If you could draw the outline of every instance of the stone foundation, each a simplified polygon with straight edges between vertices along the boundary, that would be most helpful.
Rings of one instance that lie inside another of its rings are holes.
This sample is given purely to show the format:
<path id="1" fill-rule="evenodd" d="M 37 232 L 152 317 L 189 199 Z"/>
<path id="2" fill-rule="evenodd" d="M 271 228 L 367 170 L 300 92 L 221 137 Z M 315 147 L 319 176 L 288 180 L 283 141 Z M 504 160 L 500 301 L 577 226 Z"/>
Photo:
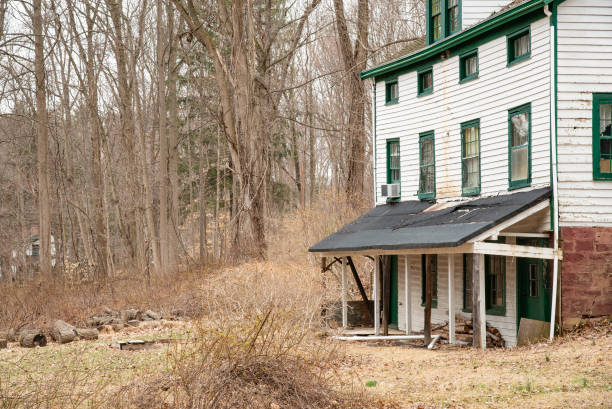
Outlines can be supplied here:
<path id="1" fill-rule="evenodd" d="M 565 323 L 574 322 L 578 319 L 595 316 L 612 315 L 612 227 L 561 227 L 561 245 L 563 252 L 563 257 L 561 273 L 561 298 L 562 318 Z"/>

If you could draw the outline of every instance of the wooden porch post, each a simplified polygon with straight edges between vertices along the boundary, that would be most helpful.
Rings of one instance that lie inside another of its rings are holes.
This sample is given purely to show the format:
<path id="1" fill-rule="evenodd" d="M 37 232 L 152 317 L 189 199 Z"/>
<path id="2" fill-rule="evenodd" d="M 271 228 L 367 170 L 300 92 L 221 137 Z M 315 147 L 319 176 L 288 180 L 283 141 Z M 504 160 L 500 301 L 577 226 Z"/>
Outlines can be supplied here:
<path id="1" fill-rule="evenodd" d="M 412 331 L 411 308 L 410 290 L 409 272 L 409 268 L 408 264 L 409 260 L 408 256 L 404 256 L 405 274 L 404 282 L 405 282 L 404 288 L 405 288 L 404 300 L 405 306 L 405 322 L 406 334 L 410 334 Z"/>
<path id="2" fill-rule="evenodd" d="M 390 316 L 390 282 L 391 260 L 391 256 L 383 256 L 383 286 L 382 284 L 383 292 L 383 315 L 382 319 L 383 327 L 383 335 L 387 337 L 388 333 Z"/>
<path id="3" fill-rule="evenodd" d="M 433 255 L 428 254 L 426 255 L 425 272 L 425 280 L 426 288 L 425 297 L 424 320 L 424 342 L 426 346 L 430 344 L 431 340 L 431 312 L 432 304 L 433 282 L 433 274 L 432 263 Z"/>
<path id="4" fill-rule="evenodd" d="M 374 310 L 374 314 L 373 319 L 374 323 L 375 335 L 379 335 L 380 325 L 380 311 L 379 292 L 378 283 L 379 285 L 380 265 L 379 260 L 380 256 L 377 255 L 374 257 L 375 261 L 375 271 L 373 283 L 373 290 Z"/>
<path id="5" fill-rule="evenodd" d="M 343 328 L 347 328 L 347 290 L 346 267 L 347 261 L 346 257 L 342 257 L 342 277 L 341 275 L 342 281 L 342 324 Z"/>
<path id="6" fill-rule="evenodd" d="M 485 267 L 484 254 L 473 254 L 472 287 L 472 311 L 473 333 L 473 347 L 484 349 L 486 348 L 486 317 L 485 294 Z"/>
<path id="7" fill-rule="evenodd" d="M 449 344 L 455 344 L 455 297 L 454 274 L 454 254 L 448 254 L 448 298 L 449 306 L 448 310 L 449 318 L 448 324 L 449 336 Z"/>

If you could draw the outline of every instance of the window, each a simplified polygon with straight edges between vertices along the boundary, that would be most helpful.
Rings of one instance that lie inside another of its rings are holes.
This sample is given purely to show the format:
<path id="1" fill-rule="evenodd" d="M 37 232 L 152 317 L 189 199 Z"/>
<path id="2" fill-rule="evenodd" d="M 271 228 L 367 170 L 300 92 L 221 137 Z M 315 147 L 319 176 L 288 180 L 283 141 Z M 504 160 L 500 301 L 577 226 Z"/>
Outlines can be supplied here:
<path id="1" fill-rule="evenodd" d="M 502 256 L 485 255 L 485 293 L 486 309 L 488 314 L 499 315 L 505 315 L 505 288 L 506 258 Z"/>
<path id="2" fill-rule="evenodd" d="M 537 297 L 539 296 L 539 292 L 538 271 L 537 264 L 529 264 L 529 296 L 532 297 Z"/>
<path id="3" fill-rule="evenodd" d="M 427 0 L 427 43 L 431 44 L 443 38 L 460 31 L 461 29 L 461 0 Z"/>
<path id="4" fill-rule="evenodd" d="M 391 140 L 387 140 L 387 183 L 400 183 L 400 154 L 399 139 L 393 139 Z"/>
<path id="5" fill-rule="evenodd" d="M 418 72 L 418 96 L 429 94 L 433 92 L 433 70 L 431 67 L 424 70 Z"/>
<path id="6" fill-rule="evenodd" d="M 385 83 L 385 104 L 393 104 L 398 102 L 399 96 L 399 90 L 398 79 L 393 79 L 395 80 L 390 80 Z"/>
<path id="7" fill-rule="evenodd" d="M 447 31 L 448 35 L 452 34 L 460 30 L 460 7 L 459 0 L 447 0 Z"/>
<path id="8" fill-rule="evenodd" d="M 529 58 L 531 50 L 530 45 L 530 26 L 512 34 L 507 37 L 507 50 L 508 60 L 507 62 L 509 66 Z"/>
<path id="9" fill-rule="evenodd" d="M 438 40 L 442 37 L 442 6 L 441 4 L 443 0 L 431 0 L 431 16 L 430 21 L 431 27 L 430 42 L 432 43 Z"/>
<path id="10" fill-rule="evenodd" d="M 433 280 L 432 297 L 432 308 L 437 308 L 437 281 L 438 277 L 437 262 L 437 254 L 433 254 L 429 256 L 431 261 L 432 275 Z M 427 255 L 422 254 L 421 259 L 421 281 L 422 287 L 421 302 L 421 306 L 425 306 L 426 280 L 426 271 Z"/>
<path id="11" fill-rule="evenodd" d="M 461 124 L 461 139 L 462 193 L 463 196 L 471 196 L 480 194 L 480 143 L 479 120 L 474 120 Z"/>
<path id="12" fill-rule="evenodd" d="M 460 83 L 469 81 L 473 79 L 478 78 L 478 55 L 477 50 L 473 50 L 460 56 L 460 65 L 459 69 L 460 77 Z"/>
<path id="13" fill-rule="evenodd" d="M 419 167 L 420 171 L 419 180 L 419 186 L 418 197 L 422 200 L 431 200 L 435 198 L 435 159 L 434 132 L 430 131 L 419 135 Z"/>
<path id="14" fill-rule="evenodd" d="M 526 104 L 509 111 L 509 118 L 508 122 L 509 134 L 509 190 L 513 189 L 531 185 L 531 182 L 531 110 L 531 104 Z"/>
<path id="15" fill-rule="evenodd" d="M 499 256 L 485 255 L 485 302 L 486 314 L 493 315 L 505 315 L 505 287 L 506 265 L 506 260 L 504 256 Z M 472 308 L 472 288 L 473 266 L 473 257 L 478 257 L 478 255 L 470 254 L 464 254 L 463 261 L 464 270 L 463 281 L 464 285 L 463 290 L 463 312 L 471 312 Z"/>
<path id="16" fill-rule="evenodd" d="M 606 94 L 594 94 L 593 105 L 593 176 L 594 180 L 612 180 L 612 93 Z"/>

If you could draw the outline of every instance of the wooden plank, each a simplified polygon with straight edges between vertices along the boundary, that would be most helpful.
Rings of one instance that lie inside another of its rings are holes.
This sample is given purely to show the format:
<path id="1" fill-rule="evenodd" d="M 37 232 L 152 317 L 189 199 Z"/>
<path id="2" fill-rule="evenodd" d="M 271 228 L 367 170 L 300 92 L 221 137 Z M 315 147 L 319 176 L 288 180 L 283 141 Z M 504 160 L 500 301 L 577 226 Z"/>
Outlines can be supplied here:
<path id="1" fill-rule="evenodd" d="M 352 257 L 348 256 L 346 257 L 347 261 L 353 275 L 353 277 L 356 283 L 362 298 L 366 305 L 371 315 L 373 313 L 371 305 L 368 299 L 367 295 L 360 279 L 357 271 L 352 259 Z"/>
<path id="2" fill-rule="evenodd" d="M 453 247 L 423 248 L 411 249 L 397 249 L 391 250 L 375 249 L 351 251 L 316 252 L 311 253 L 314 255 L 333 257 L 355 256 L 364 256 L 373 252 L 375 252 L 379 255 L 410 255 L 433 254 L 452 254 L 473 253 L 473 243 L 465 243 L 459 246 Z"/>
<path id="3" fill-rule="evenodd" d="M 497 236 L 501 231 L 506 229 L 511 226 L 544 209 L 546 209 L 549 205 L 548 199 L 543 201 L 516 215 L 505 221 L 499 224 L 485 232 L 477 236 L 469 241 L 473 243 L 476 242 L 480 242 L 487 239 L 492 236 Z"/>
<path id="4" fill-rule="evenodd" d="M 424 318 L 424 342 L 427 346 L 431 341 L 431 314 L 432 304 L 433 282 L 433 276 L 432 272 L 433 268 L 433 255 L 426 255 L 425 283 L 426 285 L 425 299 Z"/>
<path id="5" fill-rule="evenodd" d="M 558 250 L 556 253 L 554 249 L 546 247 L 540 247 L 516 245 L 499 243 L 476 242 L 474 246 L 473 252 L 479 254 L 487 254 L 514 257 L 519 257 L 543 259 L 554 259 L 555 254 L 559 255 L 559 259 L 562 259 L 562 251 Z"/>
<path id="6" fill-rule="evenodd" d="M 473 263 L 472 276 L 472 312 L 473 334 L 473 347 L 484 349 L 486 348 L 486 319 L 485 296 L 485 276 L 484 255 L 475 255 L 472 258 Z"/>
<path id="7" fill-rule="evenodd" d="M 380 312 L 379 291 L 378 286 L 379 282 L 380 268 L 380 256 L 376 254 L 375 259 L 375 271 L 373 283 L 373 288 L 374 310 L 374 315 L 373 319 L 375 331 L 375 335 L 379 335 L 380 325 Z"/>
<path id="8" fill-rule="evenodd" d="M 447 255 L 448 261 L 448 301 L 449 305 L 448 312 L 448 321 L 449 341 L 450 345 L 455 343 L 455 297 L 454 274 L 454 255 L 451 254 Z"/>
<path id="9" fill-rule="evenodd" d="M 348 315 L 347 292 L 346 266 L 346 256 L 342 260 L 342 324 L 343 328 L 347 328 L 348 324 L 347 325 L 348 318 L 347 313 Z"/>
<path id="10" fill-rule="evenodd" d="M 410 280 L 409 273 L 409 260 L 408 256 L 404 256 L 405 278 L 404 288 L 405 290 L 404 298 L 405 306 L 405 318 L 406 334 L 410 334 L 412 331 L 412 322 L 411 299 L 411 289 L 410 284 L 409 278 Z"/>
<path id="11" fill-rule="evenodd" d="M 546 233 L 528 233 L 506 232 L 501 232 L 497 235 L 499 236 L 506 237 L 517 237 L 538 238 L 550 238 L 550 234 Z"/>

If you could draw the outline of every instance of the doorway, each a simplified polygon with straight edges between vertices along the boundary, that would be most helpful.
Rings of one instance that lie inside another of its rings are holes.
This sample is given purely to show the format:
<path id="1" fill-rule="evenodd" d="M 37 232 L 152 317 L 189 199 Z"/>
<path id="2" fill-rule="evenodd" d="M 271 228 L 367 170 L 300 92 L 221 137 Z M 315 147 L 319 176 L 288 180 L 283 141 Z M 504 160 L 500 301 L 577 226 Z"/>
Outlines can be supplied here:
<path id="1" fill-rule="evenodd" d="M 523 317 L 535 320 L 550 322 L 552 288 L 552 277 L 550 269 L 550 264 L 548 260 L 525 258 L 517 258 L 517 327 Z M 517 239 L 517 244 L 542 247 L 546 245 L 546 240 L 536 239 Z"/>

